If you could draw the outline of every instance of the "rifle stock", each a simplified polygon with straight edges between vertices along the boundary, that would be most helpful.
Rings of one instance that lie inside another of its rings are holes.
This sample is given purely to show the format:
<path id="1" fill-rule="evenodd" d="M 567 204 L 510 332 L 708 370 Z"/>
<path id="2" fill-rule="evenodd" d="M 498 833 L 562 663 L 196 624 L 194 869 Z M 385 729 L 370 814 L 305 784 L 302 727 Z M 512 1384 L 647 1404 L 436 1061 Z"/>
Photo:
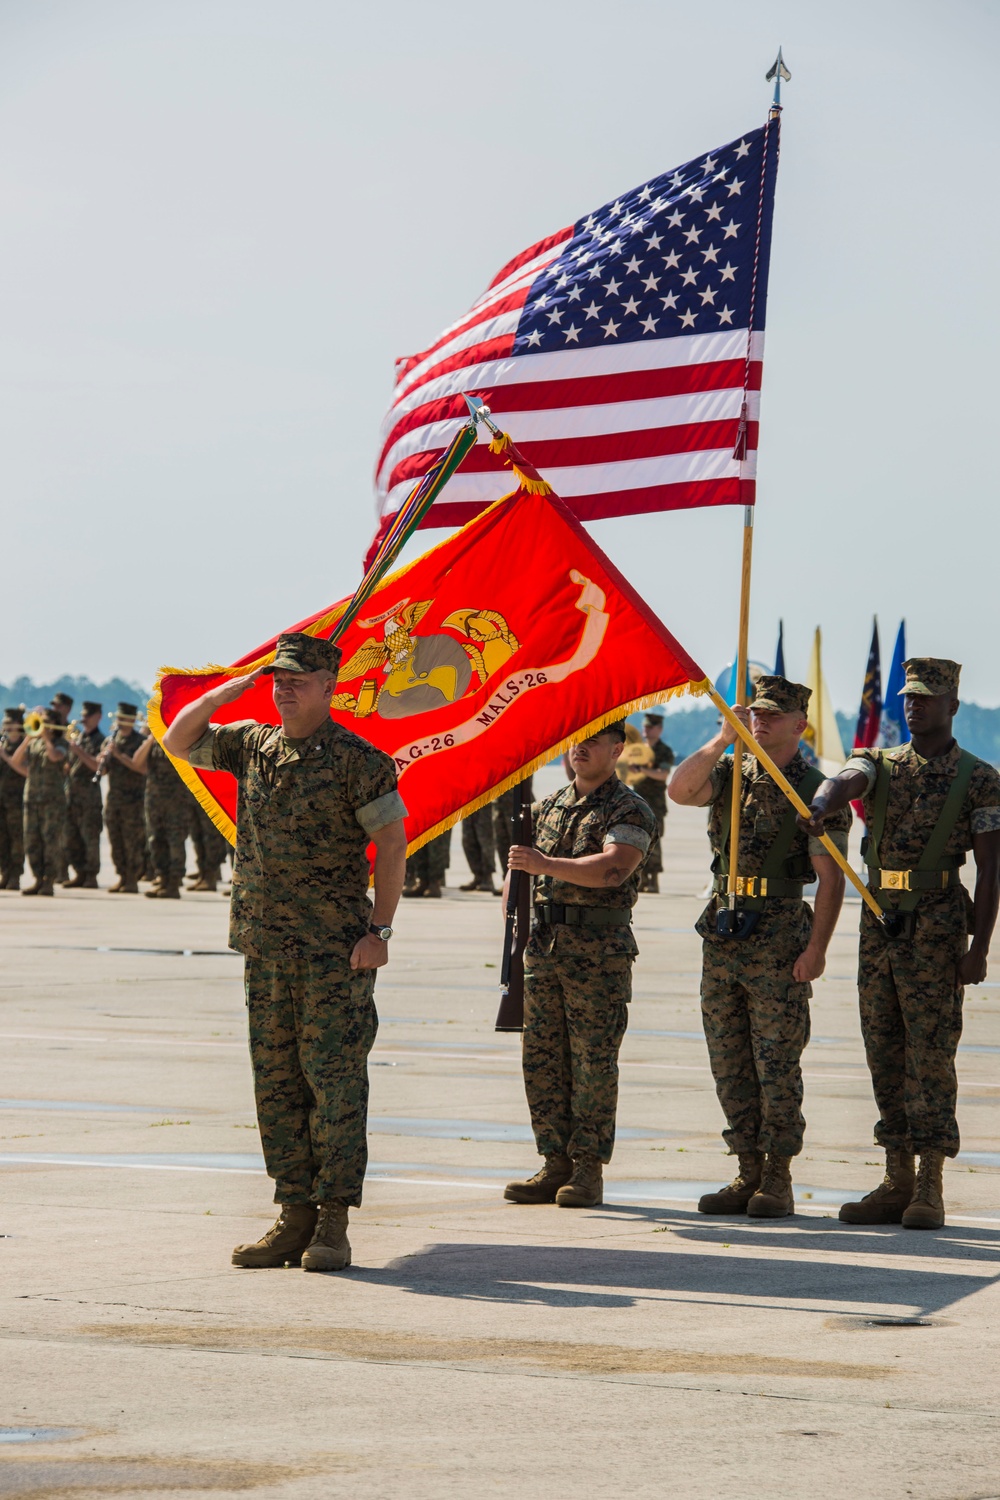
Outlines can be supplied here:
<path id="1" fill-rule="evenodd" d="M 505 1032 L 522 1032 L 524 1023 L 524 976 L 523 955 L 529 934 L 531 910 L 531 879 L 525 872 L 511 871 L 505 913 L 505 933 L 500 978 L 502 989 L 495 1030 Z M 512 816 L 516 843 L 529 846 L 532 840 L 531 805 L 523 799 L 523 783 L 514 788 L 514 804 Z"/>

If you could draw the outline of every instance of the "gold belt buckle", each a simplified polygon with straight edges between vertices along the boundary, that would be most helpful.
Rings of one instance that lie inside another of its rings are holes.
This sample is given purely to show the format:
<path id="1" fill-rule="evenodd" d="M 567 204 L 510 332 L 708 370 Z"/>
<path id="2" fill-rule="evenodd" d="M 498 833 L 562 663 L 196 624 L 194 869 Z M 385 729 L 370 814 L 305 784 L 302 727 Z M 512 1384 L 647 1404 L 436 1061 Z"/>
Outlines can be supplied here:
<path id="1" fill-rule="evenodd" d="M 754 897 L 758 896 L 766 897 L 767 891 L 767 878 L 757 877 L 736 877 L 736 892 L 737 896 Z"/>
<path id="2" fill-rule="evenodd" d="M 882 869 L 881 873 L 880 886 L 884 889 L 909 892 L 911 890 L 910 879 L 911 874 L 909 870 L 899 871 Z"/>

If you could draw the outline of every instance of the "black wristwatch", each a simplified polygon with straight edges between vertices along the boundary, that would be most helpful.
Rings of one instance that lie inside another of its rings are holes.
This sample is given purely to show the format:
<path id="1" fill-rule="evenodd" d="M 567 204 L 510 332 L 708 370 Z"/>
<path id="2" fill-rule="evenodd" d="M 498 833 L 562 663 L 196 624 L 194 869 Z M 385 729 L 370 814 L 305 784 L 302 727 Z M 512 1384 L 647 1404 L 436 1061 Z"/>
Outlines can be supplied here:
<path id="1" fill-rule="evenodd" d="M 388 941 L 393 935 L 393 928 L 390 926 L 380 926 L 373 924 L 369 924 L 368 933 L 383 941 Z"/>

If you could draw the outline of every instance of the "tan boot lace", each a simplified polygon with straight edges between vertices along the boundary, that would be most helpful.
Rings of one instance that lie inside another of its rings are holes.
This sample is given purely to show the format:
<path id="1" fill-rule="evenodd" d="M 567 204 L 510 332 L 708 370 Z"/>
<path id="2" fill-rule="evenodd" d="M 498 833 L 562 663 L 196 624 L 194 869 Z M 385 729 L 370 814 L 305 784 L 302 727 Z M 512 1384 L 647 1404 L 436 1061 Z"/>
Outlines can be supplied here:
<path id="1" fill-rule="evenodd" d="M 346 1207 L 337 1203 L 324 1203 L 319 1205 L 317 1221 L 313 1240 L 328 1244 L 332 1238 L 339 1238 L 346 1228 L 348 1211 Z"/>
<path id="2" fill-rule="evenodd" d="M 936 1153 L 928 1153 L 920 1156 L 915 1185 L 913 1200 L 928 1203 L 934 1203 L 939 1193 L 937 1182 L 940 1158 Z"/>
<path id="3" fill-rule="evenodd" d="M 785 1163 L 782 1158 L 774 1158 L 769 1156 L 766 1160 L 763 1171 L 759 1191 L 763 1194 L 778 1197 L 784 1197 L 788 1190 L 788 1175 Z"/>

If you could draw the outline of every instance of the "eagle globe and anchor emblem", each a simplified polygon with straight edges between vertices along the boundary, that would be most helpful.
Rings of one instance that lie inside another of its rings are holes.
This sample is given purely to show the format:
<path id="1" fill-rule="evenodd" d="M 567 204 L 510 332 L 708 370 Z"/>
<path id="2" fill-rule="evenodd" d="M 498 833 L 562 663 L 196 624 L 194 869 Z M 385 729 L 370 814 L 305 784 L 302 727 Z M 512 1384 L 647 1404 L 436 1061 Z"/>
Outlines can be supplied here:
<path id="1" fill-rule="evenodd" d="M 475 688 L 484 685 L 517 652 L 520 644 L 501 613 L 488 609 L 466 608 L 453 611 L 441 624 L 438 634 L 416 635 L 416 629 L 434 602 L 403 599 L 376 617 L 359 621 L 361 628 L 379 632 L 369 636 L 341 668 L 337 683 L 351 685 L 362 679 L 354 691 L 338 691 L 331 702 L 332 709 L 363 718 L 376 714 L 387 720 L 402 719 L 455 703 L 466 694 L 475 677 Z"/>

